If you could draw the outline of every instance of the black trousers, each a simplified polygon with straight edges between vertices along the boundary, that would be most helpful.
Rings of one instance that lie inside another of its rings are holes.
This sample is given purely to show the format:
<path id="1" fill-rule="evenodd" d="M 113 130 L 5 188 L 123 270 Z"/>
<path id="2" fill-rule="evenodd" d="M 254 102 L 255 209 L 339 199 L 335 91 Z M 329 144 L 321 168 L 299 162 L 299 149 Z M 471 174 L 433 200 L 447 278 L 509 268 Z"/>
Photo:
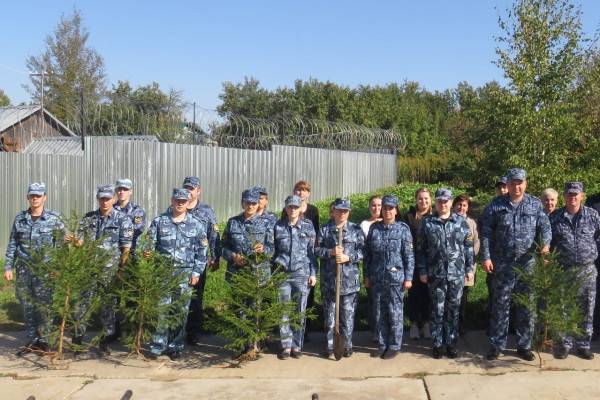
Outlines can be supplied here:
<path id="1" fill-rule="evenodd" d="M 190 303 L 187 324 L 187 332 L 188 336 L 199 335 L 202 331 L 204 319 L 203 306 L 203 297 L 205 288 L 207 271 L 206 268 L 201 276 L 200 281 L 193 289 L 195 294 Z"/>
<path id="2" fill-rule="evenodd" d="M 428 285 L 422 283 L 418 278 L 413 280 L 413 286 L 408 291 L 408 297 L 406 303 L 406 314 L 411 322 L 421 325 L 429 321 L 430 317 L 430 299 Z"/>

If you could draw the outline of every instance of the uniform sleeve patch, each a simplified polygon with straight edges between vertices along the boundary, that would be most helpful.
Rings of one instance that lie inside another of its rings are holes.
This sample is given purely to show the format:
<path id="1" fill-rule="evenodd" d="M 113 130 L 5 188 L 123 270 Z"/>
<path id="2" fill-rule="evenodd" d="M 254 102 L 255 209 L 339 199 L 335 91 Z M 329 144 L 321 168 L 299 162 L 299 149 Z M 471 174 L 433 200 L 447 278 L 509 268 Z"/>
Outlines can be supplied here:
<path id="1" fill-rule="evenodd" d="M 140 224 L 142 221 L 142 217 L 140 216 L 136 216 L 134 219 L 134 223 L 136 224 Z"/>
<path id="2" fill-rule="evenodd" d="M 202 245 L 205 247 L 209 246 L 208 245 L 208 241 L 206 238 L 202 240 Z"/>

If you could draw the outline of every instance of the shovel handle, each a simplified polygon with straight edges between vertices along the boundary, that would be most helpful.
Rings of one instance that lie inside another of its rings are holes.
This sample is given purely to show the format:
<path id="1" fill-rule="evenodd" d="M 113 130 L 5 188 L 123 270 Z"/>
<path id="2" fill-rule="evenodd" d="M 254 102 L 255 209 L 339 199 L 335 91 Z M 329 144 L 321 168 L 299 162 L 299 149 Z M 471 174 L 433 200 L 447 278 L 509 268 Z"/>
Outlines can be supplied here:
<path id="1" fill-rule="evenodd" d="M 340 315 L 340 303 L 341 281 L 341 274 L 342 264 L 336 262 L 336 289 L 335 312 L 335 334 L 340 334 L 340 321 L 339 323 Z M 343 227 L 338 227 L 338 238 L 337 245 L 340 246 L 343 244 Z"/>

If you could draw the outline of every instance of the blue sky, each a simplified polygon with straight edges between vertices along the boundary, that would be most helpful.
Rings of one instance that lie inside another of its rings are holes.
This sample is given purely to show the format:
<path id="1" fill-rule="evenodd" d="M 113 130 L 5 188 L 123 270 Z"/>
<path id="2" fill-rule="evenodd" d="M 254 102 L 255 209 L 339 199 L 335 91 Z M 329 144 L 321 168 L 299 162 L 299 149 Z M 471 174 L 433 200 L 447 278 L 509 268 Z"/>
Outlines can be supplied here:
<path id="1" fill-rule="evenodd" d="M 75 6 L 81 10 L 90 35 L 89 44 L 103 56 L 109 84 L 125 79 L 136 85 L 157 81 L 164 89 L 173 88 L 182 90 L 185 99 L 207 108 L 217 107 L 222 81 L 240 82 L 245 76 L 254 76 L 267 88 L 292 85 L 295 79 L 317 78 L 351 86 L 362 84 L 383 84 L 407 80 L 418 81 L 429 90 L 444 90 L 464 81 L 479 85 L 493 79 L 502 80 L 501 71 L 491 62 L 496 58 L 494 35 L 498 35 L 498 10 L 504 10 L 511 2 L 506 0 L 364 1 L 177 1 L 37 1 L 4 1 L 0 8 L 4 17 L 0 29 L 0 86 L 14 102 L 29 101 L 29 94 L 20 86 L 28 81 L 28 77 L 11 69 L 26 71 L 25 58 L 42 52 L 46 35 L 52 32 L 62 14 L 70 14 Z M 580 0 L 575 3 L 582 6 L 584 31 L 591 35 L 600 25 L 600 3 L 596 0 Z"/>

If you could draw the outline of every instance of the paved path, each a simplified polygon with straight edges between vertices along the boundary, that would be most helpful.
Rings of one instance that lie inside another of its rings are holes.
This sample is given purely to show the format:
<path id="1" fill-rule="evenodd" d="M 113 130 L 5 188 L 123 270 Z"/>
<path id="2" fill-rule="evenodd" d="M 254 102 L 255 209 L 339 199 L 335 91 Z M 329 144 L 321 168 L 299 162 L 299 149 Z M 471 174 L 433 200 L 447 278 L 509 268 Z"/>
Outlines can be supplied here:
<path id="1" fill-rule="evenodd" d="M 38 399 L 121 399 L 126 390 L 132 390 L 132 399 L 227 399 L 231 398 L 256 399 L 309 399 L 316 392 L 320 399 L 404 399 L 587 399 L 600 398 L 600 357 L 589 362 L 572 355 L 565 360 L 555 360 L 548 354 L 543 354 L 544 366 L 541 371 L 535 362 L 526 362 L 516 358 L 513 350 L 492 363 L 483 359 L 488 344 L 482 332 L 471 332 L 461 339 L 459 359 L 431 359 L 429 346 L 424 342 L 407 340 L 403 347 L 403 353 L 394 360 L 371 359 L 370 354 L 375 349 L 366 332 L 357 332 L 354 357 L 338 361 L 322 359 L 318 354 L 324 339 L 322 335 L 312 334 L 303 359 L 279 361 L 273 353 L 266 352 L 259 360 L 239 366 L 231 363 L 230 354 L 222 348 L 223 341 L 216 337 L 206 337 L 203 343 L 188 350 L 183 359 L 173 362 L 164 356 L 153 362 L 128 357 L 123 349 L 118 347 L 108 359 L 99 359 L 90 352 L 76 361 L 69 360 L 57 368 L 47 368 L 47 361 L 34 355 L 14 357 L 15 350 L 24 340 L 21 332 L 0 333 L 0 399 L 25 399 L 32 394 Z"/>

